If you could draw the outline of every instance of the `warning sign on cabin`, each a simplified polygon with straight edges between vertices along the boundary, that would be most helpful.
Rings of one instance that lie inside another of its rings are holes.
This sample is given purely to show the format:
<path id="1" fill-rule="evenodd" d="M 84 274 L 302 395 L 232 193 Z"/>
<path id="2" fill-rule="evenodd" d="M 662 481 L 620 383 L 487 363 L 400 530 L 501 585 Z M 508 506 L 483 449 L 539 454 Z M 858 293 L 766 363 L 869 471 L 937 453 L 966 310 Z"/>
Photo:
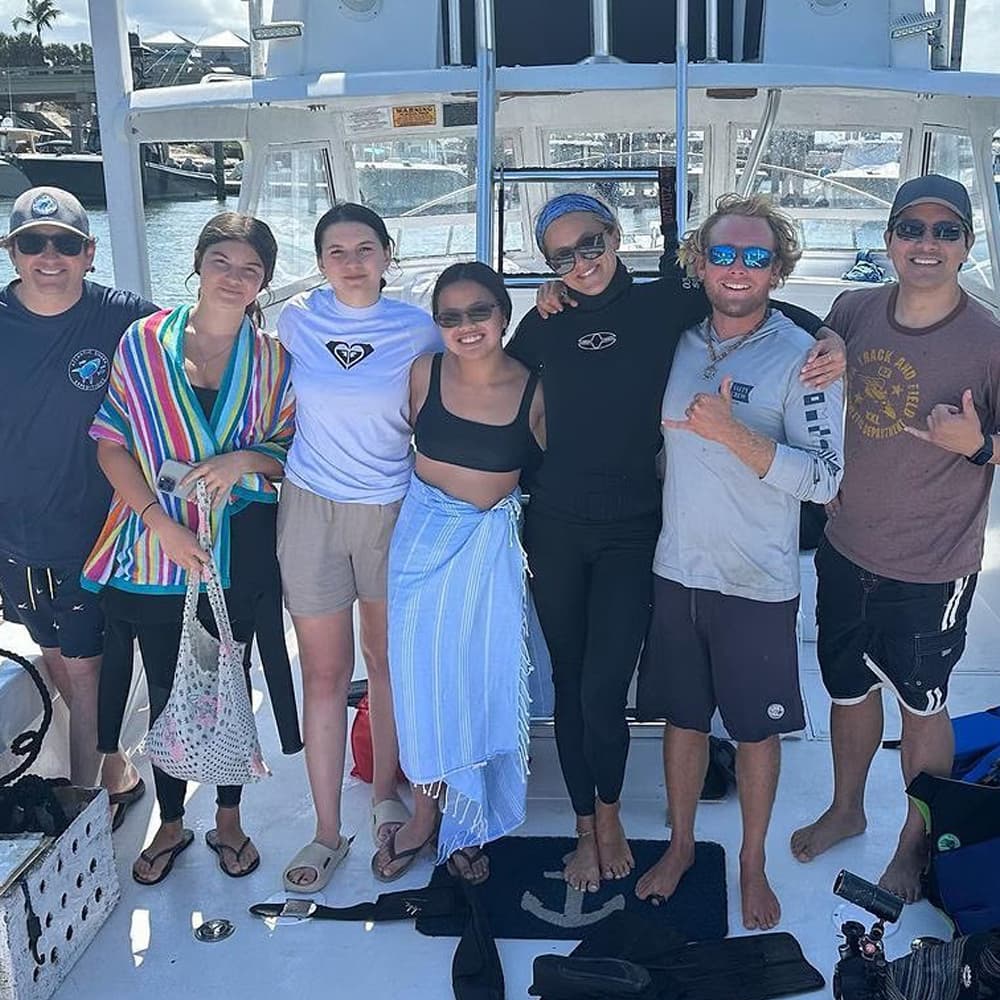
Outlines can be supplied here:
<path id="1" fill-rule="evenodd" d="M 437 109 L 435 104 L 426 104 L 422 105 L 415 105 L 393 106 L 392 111 L 392 121 L 393 127 L 397 128 L 423 126 L 435 126 L 437 122 Z"/>

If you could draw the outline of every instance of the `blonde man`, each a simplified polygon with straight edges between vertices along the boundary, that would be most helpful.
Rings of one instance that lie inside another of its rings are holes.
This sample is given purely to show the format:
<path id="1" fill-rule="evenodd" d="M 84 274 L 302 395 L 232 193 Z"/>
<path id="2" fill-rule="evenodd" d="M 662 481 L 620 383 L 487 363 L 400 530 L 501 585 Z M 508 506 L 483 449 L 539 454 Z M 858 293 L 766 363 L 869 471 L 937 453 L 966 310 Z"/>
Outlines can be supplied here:
<path id="1" fill-rule="evenodd" d="M 638 896 L 657 902 L 671 895 L 694 860 L 694 816 L 708 761 L 708 734 L 716 707 L 738 745 L 737 770 L 744 829 L 740 860 L 743 923 L 747 929 L 767 930 L 780 921 L 780 906 L 766 876 L 764 848 L 779 772 L 779 734 L 804 728 L 795 634 L 799 589 L 797 536 L 800 501 L 827 502 L 836 495 L 842 470 L 842 386 L 839 380 L 822 391 L 802 384 L 799 371 L 814 342 L 807 333 L 770 306 L 770 295 L 792 271 L 800 254 L 792 222 L 763 198 L 726 195 L 705 223 L 685 237 L 678 256 L 703 283 L 712 314 L 681 335 L 662 404 L 665 463 L 663 522 L 654 560 L 654 615 L 640 676 L 639 708 L 642 718 L 665 718 L 664 763 L 672 823 L 671 843 L 660 861 L 637 883 Z"/>

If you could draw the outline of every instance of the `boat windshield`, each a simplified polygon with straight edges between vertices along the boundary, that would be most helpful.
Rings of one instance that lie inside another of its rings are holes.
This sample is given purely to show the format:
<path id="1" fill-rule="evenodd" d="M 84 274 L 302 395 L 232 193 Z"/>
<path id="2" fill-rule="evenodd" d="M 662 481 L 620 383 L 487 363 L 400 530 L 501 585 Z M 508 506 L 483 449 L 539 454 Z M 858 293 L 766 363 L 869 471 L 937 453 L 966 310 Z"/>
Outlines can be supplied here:
<path id="1" fill-rule="evenodd" d="M 475 137 L 434 134 L 424 137 L 388 138 L 349 143 L 348 152 L 355 165 L 360 200 L 382 216 L 396 245 L 396 255 L 400 260 L 475 255 L 475 188 L 477 141 Z M 507 197 L 506 207 L 511 213 L 505 217 L 505 248 L 518 251 L 523 247 L 524 233 L 517 199 Z M 498 137 L 498 151 L 505 165 L 512 166 L 516 160 L 513 137 Z"/>
<path id="2" fill-rule="evenodd" d="M 838 251 L 881 250 L 888 211 L 899 184 L 905 134 L 897 130 L 820 130 L 786 127 L 774 129 L 767 141 L 750 190 L 769 195 L 796 220 L 804 251 Z M 742 174 L 757 130 L 751 128 L 738 130 L 737 167 Z"/>

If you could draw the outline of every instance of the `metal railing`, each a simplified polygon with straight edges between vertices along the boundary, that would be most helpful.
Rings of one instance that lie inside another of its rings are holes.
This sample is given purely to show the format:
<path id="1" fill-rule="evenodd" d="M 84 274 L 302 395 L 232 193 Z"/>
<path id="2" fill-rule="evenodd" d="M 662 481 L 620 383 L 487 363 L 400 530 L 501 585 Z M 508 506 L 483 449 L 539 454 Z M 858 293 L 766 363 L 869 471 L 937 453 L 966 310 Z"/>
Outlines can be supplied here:
<path id="1" fill-rule="evenodd" d="M 494 0 L 475 0 L 478 76 L 477 103 L 476 253 L 477 259 L 488 264 L 492 263 L 493 237 L 492 202 L 493 188 L 498 179 L 495 161 L 496 67 L 496 48 Z M 686 231 L 688 214 L 687 145 L 688 106 L 688 40 L 689 0 L 676 0 L 675 110 L 676 160 L 676 220 L 679 233 Z M 642 180 L 657 176 L 656 170 L 569 170 L 554 168 L 516 168 L 500 172 L 508 177 L 526 181 L 544 181 L 558 177 L 568 180 L 594 179 L 595 173 L 605 180 Z M 606 63 L 615 59 L 611 52 L 610 13 L 612 0 L 591 0 L 593 53 L 586 62 Z M 459 0 L 448 0 L 449 60 L 451 65 L 461 65 L 461 17 Z M 718 62 L 718 0 L 705 0 L 706 62 Z"/>

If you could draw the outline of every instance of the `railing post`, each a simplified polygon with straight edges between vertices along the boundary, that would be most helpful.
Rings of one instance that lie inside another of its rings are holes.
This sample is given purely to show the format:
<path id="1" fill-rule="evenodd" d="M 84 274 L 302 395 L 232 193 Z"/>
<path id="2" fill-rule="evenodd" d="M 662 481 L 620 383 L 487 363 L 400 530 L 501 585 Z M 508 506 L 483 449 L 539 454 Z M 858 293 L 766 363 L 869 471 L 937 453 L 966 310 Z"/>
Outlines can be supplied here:
<path id="1" fill-rule="evenodd" d="M 705 61 L 711 63 L 718 62 L 719 40 L 719 21 L 718 0 L 706 0 L 706 52 Z"/>
<path id="2" fill-rule="evenodd" d="M 250 75 L 254 78 L 261 78 L 264 73 L 264 43 L 254 38 L 254 29 L 260 26 L 263 21 L 263 0 L 248 0 L 248 14 L 250 45 Z"/>
<path id="3" fill-rule="evenodd" d="M 492 265 L 493 235 L 493 221 L 492 200 L 496 97 L 495 33 L 493 0 L 476 0 L 477 65 L 478 69 L 477 107 L 476 238 L 476 260 Z"/>
<path id="4" fill-rule="evenodd" d="M 462 66 L 461 13 L 460 0 L 448 0 L 449 55 L 448 60 L 449 65 L 456 66 Z"/>
<path id="5" fill-rule="evenodd" d="M 104 178 L 107 195 L 107 209 L 116 286 L 151 297 L 142 186 L 137 144 L 132 137 L 128 117 L 133 84 L 127 29 L 122 0 L 89 0 L 89 19 L 94 55 L 94 70 L 98 106 L 100 110 Z"/>
<path id="6" fill-rule="evenodd" d="M 677 0 L 676 35 L 675 127 L 676 139 L 676 216 L 678 236 L 683 236 L 687 228 L 687 131 L 688 109 L 688 0 Z"/>
<path id="7" fill-rule="evenodd" d="M 610 8 L 611 0 L 591 0 L 592 54 L 584 59 L 581 63 L 590 64 L 601 64 L 622 62 L 611 54 L 610 25 Z"/>

